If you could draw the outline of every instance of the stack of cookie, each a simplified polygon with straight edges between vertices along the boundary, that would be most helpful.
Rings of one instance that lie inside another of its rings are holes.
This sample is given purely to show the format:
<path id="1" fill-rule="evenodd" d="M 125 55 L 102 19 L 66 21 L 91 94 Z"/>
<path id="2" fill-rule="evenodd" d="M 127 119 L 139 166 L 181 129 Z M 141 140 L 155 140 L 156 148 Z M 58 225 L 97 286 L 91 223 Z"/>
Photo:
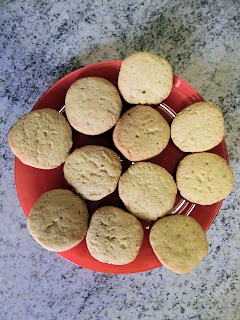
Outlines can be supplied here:
<path id="1" fill-rule="evenodd" d="M 192 218 L 187 216 L 169 215 L 174 206 L 178 189 L 182 196 L 189 201 L 202 205 L 207 205 L 215 203 L 227 196 L 233 188 L 233 178 L 230 168 L 224 159 L 212 153 L 206 152 L 221 142 L 224 135 L 224 120 L 219 108 L 211 103 L 205 102 L 196 103 L 186 108 L 175 117 L 170 128 L 167 122 L 152 105 L 157 105 L 167 98 L 173 87 L 173 73 L 170 64 L 160 57 L 146 52 L 139 52 L 127 57 L 122 63 L 118 79 L 118 88 L 124 100 L 131 104 L 135 105 L 120 117 L 122 109 L 122 101 L 118 91 L 108 80 L 97 77 L 88 77 L 77 80 L 67 91 L 65 102 L 66 117 L 51 109 L 43 109 L 32 112 L 20 118 L 9 133 L 9 144 L 13 152 L 24 164 L 43 169 L 53 169 L 65 162 L 63 169 L 65 178 L 74 191 L 66 190 L 52 190 L 42 195 L 33 206 L 28 219 L 28 228 L 33 238 L 46 248 L 53 251 L 64 251 L 72 248 L 82 241 L 85 235 L 87 246 L 91 255 L 100 262 L 121 265 L 132 262 L 138 254 L 143 240 L 143 227 L 138 219 L 151 221 L 159 219 L 150 230 L 150 243 L 156 256 L 164 266 L 177 273 L 187 273 L 197 266 L 207 252 L 208 246 L 206 236 L 200 225 Z M 70 152 L 73 143 L 71 127 L 83 134 L 90 135 L 99 135 L 114 127 L 113 140 L 116 147 L 123 156 L 134 163 L 123 174 L 119 156 L 112 150 L 102 146 L 88 145 Z M 163 167 L 146 161 L 162 152 L 168 144 L 170 137 L 177 147 L 184 152 L 192 152 L 179 163 L 176 174 L 176 183 L 171 175 Z M 88 226 L 89 214 L 85 200 L 97 201 L 114 192 L 118 185 L 118 194 L 127 210 L 111 206 L 102 207 L 95 211 Z"/>

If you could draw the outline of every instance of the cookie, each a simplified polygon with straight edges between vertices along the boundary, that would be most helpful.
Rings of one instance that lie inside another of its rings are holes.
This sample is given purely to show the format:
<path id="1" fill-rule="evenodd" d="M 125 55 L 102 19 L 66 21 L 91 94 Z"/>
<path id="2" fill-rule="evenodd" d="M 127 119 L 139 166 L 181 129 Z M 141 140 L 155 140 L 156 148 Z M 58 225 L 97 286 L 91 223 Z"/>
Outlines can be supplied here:
<path id="1" fill-rule="evenodd" d="M 129 56 L 123 60 L 118 77 L 118 88 L 124 99 L 131 104 L 158 104 L 167 98 L 171 91 L 173 84 L 173 73 L 172 68 L 168 62 L 160 57 L 154 54 L 146 52 L 138 52 Z"/>
<path id="2" fill-rule="evenodd" d="M 118 186 L 119 196 L 128 210 L 137 217 L 146 220 L 154 220 L 169 213 L 173 207 L 175 202 L 177 192 L 177 188 L 172 176 L 162 167 L 148 162 L 139 162 L 131 166 L 120 178 Z"/>
<path id="3" fill-rule="evenodd" d="M 72 127 L 78 131 L 87 135 L 98 135 L 112 128 L 119 119 L 122 108 L 122 102 L 118 91 L 112 83 L 105 79 L 97 77 L 87 77 L 78 80 L 71 85 L 67 92 L 65 100 L 65 109 L 68 120 Z"/>
<path id="4" fill-rule="evenodd" d="M 206 153 L 199 153 L 191 154 L 182 159 L 177 167 L 176 178 L 177 186 L 183 198 L 187 199 L 188 201 L 202 205 L 210 205 L 224 199 L 232 191 L 234 183 L 233 175 L 230 168 L 225 160 L 216 154 L 204 152 Z"/>
<path id="5" fill-rule="evenodd" d="M 111 206 L 106 206 L 98 209 L 93 214 L 87 234 L 86 239 L 87 246 L 90 253 L 94 258 L 101 262 L 116 265 L 122 265 L 130 263 L 136 258 L 141 246 L 144 232 L 141 223 L 132 215 L 119 208 Z"/>
<path id="6" fill-rule="evenodd" d="M 175 145 L 181 150 L 185 152 L 200 152 L 209 150 L 218 145 L 222 141 L 224 134 L 224 119 L 222 114 L 219 108 L 215 105 L 209 102 L 199 102 L 195 103 L 184 109 L 173 119 L 171 126 L 171 137 Z"/>
<path id="7" fill-rule="evenodd" d="M 71 191 L 63 189 L 56 189 L 44 193 L 36 202 L 30 212 L 27 223 L 29 232 L 35 240 L 45 248 L 51 251 L 55 251 L 59 252 L 71 249 L 82 241 L 83 238 L 87 231 L 89 215 L 85 201 Z"/>
<path id="8" fill-rule="evenodd" d="M 121 163 L 119 157 L 114 151 L 102 146 L 89 145 L 75 150 L 67 159 L 64 166 L 64 175 L 66 180 L 73 188 L 73 189 L 85 199 L 95 201 L 99 200 L 112 193 L 116 189 L 119 178 L 121 174 Z"/>
<path id="9" fill-rule="evenodd" d="M 196 222 L 192 217 L 180 215 L 172 215 L 158 220 L 151 229 L 150 234 L 150 243 L 155 254 L 161 263 L 166 267 L 172 271 L 179 274 L 184 274 L 188 273 L 196 267 L 208 252 L 208 242 L 205 234 L 199 223 Z"/>
<path id="10" fill-rule="evenodd" d="M 118 121 L 113 133 L 113 140 L 116 147 L 124 156 L 126 158 L 131 161 L 139 161 L 151 158 L 161 153 L 168 143 L 170 136 L 170 128 L 167 122 L 157 110 L 149 106 L 137 106 L 128 110 Z"/>
<path id="11" fill-rule="evenodd" d="M 45 169 L 52 169 L 57 167 L 63 163 L 66 159 L 72 146 L 72 130 L 64 116 L 60 114 L 55 110 L 47 108 L 33 111 L 21 117 L 12 128 L 9 134 L 8 139 L 10 147 L 15 156 L 19 158 L 22 163 L 36 168 Z"/>

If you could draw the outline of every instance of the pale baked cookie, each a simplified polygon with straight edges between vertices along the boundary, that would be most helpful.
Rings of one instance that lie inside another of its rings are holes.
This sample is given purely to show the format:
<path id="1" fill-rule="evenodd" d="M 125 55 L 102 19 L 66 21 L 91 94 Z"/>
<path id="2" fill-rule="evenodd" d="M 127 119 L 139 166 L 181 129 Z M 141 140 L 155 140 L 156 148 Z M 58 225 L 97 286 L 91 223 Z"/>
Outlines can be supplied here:
<path id="1" fill-rule="evenodd" d="M 62 189 L 56 189 L 45 193 L 37 200 L 30 212 L 27 223 L 29 232 L 35 240 L 45 248 L 51 251 L 55 251 L 59 252 L 68 250 L 80 243 L 87 231 L 89 215 L 85 201 L 78 196 L 73 191 Z"/>
<path id="2" fill-rule="evenodd" d="M 123 60 L 120 70 L 118 80 L 118 87 L 124 99 L 131 104 L 158 104 L 167 98 L 171 91 L 173 84 L 173 73 L 172 68 L 168 62 L 160 57 L 154 54 L 146 52 L 138 52 L 129 56 Z"/>
<path id="3" fill-rule="evenodd" d="M 36 168 L 45 169 L 52 169 L 57 167 L 63 163 L 66 159 L 72 146 L 72 130 L 64 116 L 60 114 L 55 110 L 47 108 L 45 109 L 35 110 L 21 117 L 12 128 L 9 134 L 8 139 L 10 147 L 15 156 L 19 158 L 22 163 Z"/>
<path id="4" fill-rule="evenodd" d="M 177 188 L 172 176 L 163 168 L 155 164 L 148 162 L 139 162 L 131 166 L 120 178 L 118 186 L 119 196 L 128 210 L 137 217 L 146 220 L 154 220 L 167 214 L 168 214 L 174 205 L 177 192 Z"/>
<path id="5" fill-rule="evenodd" d="M 175 145 L 181 150 L 185 152 L 200 152 L 209 150 L 218 145 L 222 141 L 224 134 L 224 119 L 222 114 L 219 108 L 215 105 L 209 102 L 199 102 L 195 103 L 184 109 L 173 119 L 171 126 L 171 137 Z"/>
<path id="6" fill-rule="evenodd" d="M 64 166 L 64 175 L 66 180 L 73 188 L 73 189 L 85 199 L 95 201 L 99 200 L 110 194 L 116 189 L 119 178 L 121 174 L 121 163 L 119 157 L 114 151 L 102 146 L 89 145 L 75 150 L 67 159 Z"/>
<path id="7" fill-rule="evenodd" d="M 118 150 L 130 161 L 139 161 L 151 158 L 159 154 L 167 146 L 170 136 L 170 128 L 167 122 L 157 110 L 149 106 L 135 106 L 127 111 L 118 121 L 113 133 L 113 141 Z"/>
<path id="8" fill-rule="evenodd" d="M 141 223 L 132 215 L 119 208 L 111 206 L 105 206 L 96 210 L 92 216 L 86 238 L 87 246 L 91 255 L 100 262 L 117 265 L 122 265 L 130 263 L 136 258 L 141 246 L 144 232 Z"/>
<path id="9" fill-rule="evenodd" d="M 188 201 L 202 205 L 210 205 L 224 199 L 232 191 L 234 183 L 233 175 L 230 168 L 225 160 L 216 154 L 204 152 L 206 153 L 200 153 L 190 154 L 181 160 L 177 168 L 176 178 L 177 186 L 183 198 L 187 199 Z"/>
<path id="10" fill-rule="evenodd" d="M 150 234 L 150 243 L 156 256 L 163 265 L 172 271 L 179 274 L 184 274 L 188 273 L 196 267 L 208 252 L 208 242 L 205 234 L 199 223 L 191 217 L 180 215 L 172 215 L 158 220 L 151 229 Z"/>
<path id="11" fill-rule="evenodd" d="M 112 128 L 119 119 L 122 108 L 122 102 L 118 91 L 112 83 L 105 79 L 97 77 L 86 77 L 78 80 L 71 85 L 67 92 L 65 100 L 65 109 L 68 120 L 72 127 L 78 131 L 87 135 L 98 135 Z"/>

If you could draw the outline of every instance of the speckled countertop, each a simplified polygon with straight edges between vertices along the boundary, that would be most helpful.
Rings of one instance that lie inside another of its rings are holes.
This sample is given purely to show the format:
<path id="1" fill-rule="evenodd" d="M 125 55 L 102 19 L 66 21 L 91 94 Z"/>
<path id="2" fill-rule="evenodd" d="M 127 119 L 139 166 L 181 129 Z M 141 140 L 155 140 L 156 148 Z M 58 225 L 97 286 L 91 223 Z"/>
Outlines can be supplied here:
<path id="1" fill-rule="evenodd" d="M 95 319 L 229 319 L 240 320 L 240 248 L 240 214 L 239 210 L 240 160 L 240 116 L 238 79 L 240 70 L 239 29 L 238 0 L 200 1 L 179 0 L 175 1 L 140 0 L 128 1 L 76 1 L 51 0 L 45 1 L 14 1 L 2 0 L 0 6 L 1 41 L 0 68 L 0 130 L 1 134 L 0 197 L 1 216 L 0 227 L 0 320 Z M 167 58 L 174 68 L 174 72 L 195 87 L 205 98 L 219 105 L 223 112 L 226 125 L 226 139 L 230 164 L 235 176 L 235 188 L 231 195 L 225 200 L 217 217 L 207 234 L 210 246 L 209 253 L 202 263 L 189 275 L 180 276 L 162 268 L 139 274 L 125 275 L 102 274 L 83 269 L 44 249 L 32 240 L 26 229 L 26 220 L 17 197 L 14 182 L 14 158 L 7 144 L 7 135 L 11 127 L 20 116 L 29 111 L 45 91 L 60 78 L 77 68 L 96 62 L 123 58 L 132 52 L 141 50 L 151 51 Z"/>

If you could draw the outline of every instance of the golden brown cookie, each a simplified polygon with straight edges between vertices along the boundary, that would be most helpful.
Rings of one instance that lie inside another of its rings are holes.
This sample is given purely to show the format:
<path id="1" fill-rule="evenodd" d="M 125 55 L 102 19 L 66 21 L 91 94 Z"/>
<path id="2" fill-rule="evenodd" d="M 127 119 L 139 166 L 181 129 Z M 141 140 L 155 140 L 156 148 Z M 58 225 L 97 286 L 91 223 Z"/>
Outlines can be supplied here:
<path id="1" fill-rule="evenodd" d="M 170 212 L 174 205 L 177 192 L 177 188 L 172 176 L 163 168 L 161 166 L 147 162 L 139 162 L 131 166 L 120 178 L 118 186 L 119 196 L 128 210 L 137 217 L 146 220 L 154 220 L 167 214 Z"/>
<path id="2" fill-rule="evenodd" d="M 102 207 L 95 211 L 92 217 L 86 238 L 87 246 L 92 256 L 99 261 L 105 263 L 117 265 L 122 265 L 130 263 L 136 258 L 141 246 L 144 232 L 141 224 L 134 216 L 119 208 L 111 206 L 105 206 L 107 207 Z"/>
<path id="3" fill-rule="evenodd" d="M 22 163 L 36 168 L 45 169 L 52 169 L 57 167 L 63 163 L 66 159 L 72 146 L 72 130 L 65 118 L 55 110 L 47 108 L 45 109 L 35 110 L 21 117 L 16 123 L 10 131 L 8 139 L 10 147 L 15 156 L 19 158 Z"/>
<path id="4" fill-rule="evenodd" d="M 130 109 L 126 112 L 123 115 L 118 121 L 113 132 L 113 140 L 116 147 L 124 156 L 126 158 L 131 161 L 139 161 L 151 158 L 161 153 L 168 143 L 170 136 L 170 128 L 167 122 L 157 110 L 149 106 L 137 106 Z"/>
<path id="5" fill-rule="evenodd" d="M 119 178 L 121 174 L 121 163 L 117 154 L 113 151 L 103 146 L 88 145 L 81 148 L 77 149 L 68 157 L 64 166 L 64 175 L 66 180 L 73 188 L 73 189 L 85 199 L 95 201 L 99 200 L 112 193 L 116 189 Z"/>
<path id="6" fill-rule="evenodd" d="M 70 190 L 60 189 L 56 189 L 44 193 L 36 202 L 30 212 L 28 219 L 28 229 L 33 238 L 46 249 L 59 252 L 68 250 L 80 243 L 87 231 L 88 225 L 88 217 L 89 219 L 88 210 L 85 201 Z"/>
<path id="7" fill-rule="evenodd" d="M 172 89 L 173 83 L 173 72 L 169 63 L 162 58 L 154 54 L 146 52 L 138 52 L 129 56 L 123 60 L 120 70 L 118 80 L 118 87 L 124 99 L 131 104 L 158 104 L 167 98 Z"/>
<path id="8" fill-rule="evenodd" d="M 189 201 L 195 203 L 202 205 L 210 205 L 224 199 L 232 191 L 234 183 L 233 175 L 230 168 L 225 160 L 221 157 L 212 153 L 203 152 L 203 153 L 190 154 L 181 160 L 177 168 L 176 178 L 177 186 L 182 196 Z"/>
<path id="9" fill-rule="evenodd" d="M 119 119 L 122 108 L 122 102 L 118 91 L 112 83 L 105 79 L 98 77 L 86 77 L 78 80 L 71 85 L 67 92 L 65 100 L 65 108 L 67 117 L 72 127 L 78 131 L 87 135 L 98 135 L 112 128 Z"/>
<path id="10" fill-rule="evenodd" d="M 219 108 L 215 105 L 209 102 L 199 102 L 195 103 L 184 109 L 173 119 L 171 126 L 171 136 L 174 143 L 179 149 L 185 152 L 200 152 L 209 150 L 218 145 L 222 141 L 224 134 L 224 119 L 222 114 Z"/>
<path id="11" fill-rule="evenodd" d="M 205 234 L 200 225 L 192 217 L 180 215 L 172 215 L 158 220 L 151 229 L 150 234 L 150 243 L 156 256 L 163 265 L 172 271 L 179 274 L 186 274 L 193 270 L 200 262 L 208 252 L 208 242 Z"/>

